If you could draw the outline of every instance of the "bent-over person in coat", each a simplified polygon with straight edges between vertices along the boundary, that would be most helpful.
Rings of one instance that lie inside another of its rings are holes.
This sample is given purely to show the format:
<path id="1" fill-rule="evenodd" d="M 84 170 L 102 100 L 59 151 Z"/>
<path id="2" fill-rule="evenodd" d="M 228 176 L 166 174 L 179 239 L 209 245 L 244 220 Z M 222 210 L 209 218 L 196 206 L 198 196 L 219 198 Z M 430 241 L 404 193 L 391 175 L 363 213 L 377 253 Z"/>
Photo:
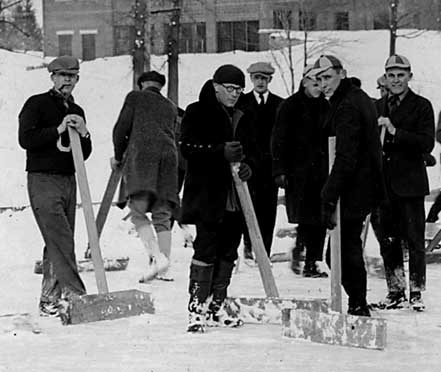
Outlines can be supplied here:
<path id="1" fill-rule="evenodd" d="M 148 254 L 149 258 L 146 271 L 139 282 L 145 282 L 155 278 L 165 280 L 171 280 L 168 271 L 170 263 L 171 241 L 171 223 L 172 211 L 178 205 L 177 188 L 177 149 L 175 141 L 175 135 L 177 115 L 177 108 L 171 101 L 163 96 L 160 92 L 165 83 L 165 77 L 154 70 L 141 75 L 138 82 L 142 90 L 130 92 L 127 96 L 113 131 L 114 157 L 111 161 L 112 168 L 119 167 L 124 160 L 123 170 L 124 190 L 130 211 L 131 220 Z M 152 221 L 145 213 L 152 212 Z"/>

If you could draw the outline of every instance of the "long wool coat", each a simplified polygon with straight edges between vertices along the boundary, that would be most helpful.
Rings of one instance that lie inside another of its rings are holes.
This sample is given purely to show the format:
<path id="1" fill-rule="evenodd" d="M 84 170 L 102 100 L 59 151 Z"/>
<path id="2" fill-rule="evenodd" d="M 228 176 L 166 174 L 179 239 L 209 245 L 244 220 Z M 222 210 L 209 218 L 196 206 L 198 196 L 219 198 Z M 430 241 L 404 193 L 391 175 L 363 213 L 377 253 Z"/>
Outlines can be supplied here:
<path id="1" fill-rule="evenodd" d="M 288 219 L 290 223 L 303 223 L 317 225 L 321 225 L 320 210 L 320 193 L 328 174 L 328 151 L 327 140 L 323 133 L 323 124 L 328 108 L 328 104 L 324 97 L 314 98 L 307 97 L 302 86 L 298 92 L 288 98 L 281 104 L 272 136 L 273 176 L 286 175 L 289 184 L 285 190 L 285 200 Z"/>
<path id="2" fill-rule="evenodd" d="M 182 122 L 180 147 L 183 155 L 187 160 L 187 171 L 184 184 L 181 223 L 217 223 L 224 215 L 227 203 L 227 194 L 234 186 L 229 163 L 224 157 L 224 144 L 228 141 L 238 141 L 242 144 L 245 157 L 242 161 L 254 169 L 256 154 L 256 142 L 254 133 L 247 116 L 237 109 L 227 110 L 217 100 L 212 81 L 208 80 L 201 91 L 198 101 L 189 105 L 186 110 Z"/>
<path id="3" fill-rule="evenodd" d="M 161 95 L 158 89 L 150 88 L 143 91 L 131 91 L 126 98 L 118 119 L 113 130 L 113 140 L 116 160 L 122 160 L 125 152 L 125 163 L 123 175 L 125 183 L 125 196 L 140 194 L 148 194 L 156 200 L 166 201 L 174 205 L 178 204 L 177 195 L 177 149 L 175 141 L 175 136 L 177 113 L 177 108 L 171 101 Z"/>

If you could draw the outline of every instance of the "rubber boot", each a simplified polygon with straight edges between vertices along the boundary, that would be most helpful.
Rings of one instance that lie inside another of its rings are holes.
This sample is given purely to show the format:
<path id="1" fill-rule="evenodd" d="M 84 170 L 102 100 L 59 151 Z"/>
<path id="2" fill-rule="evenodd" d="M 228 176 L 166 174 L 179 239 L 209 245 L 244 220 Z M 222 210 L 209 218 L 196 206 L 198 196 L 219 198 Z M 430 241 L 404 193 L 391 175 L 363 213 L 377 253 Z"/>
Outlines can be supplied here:
<path id="1" fill-rule="evenodd" d="M 157 233 L 158 243 L 160 252 L 167 258 L 170 263 L 171 249 L 171 231 L 162 231 Z M 160 271 L 156 274 L 156 279 L 166 281 L 172 281 L 174 280 L 170 273 L 170 265 L 164 270 Z"/>
<path id="2" fill-rule="evenodd" d="M 212 298 L 208 307 L 207 318 L 207 325 L 214 327 L 238 327 L 243 325 L 243 321 L 236 316 L 229 315 L 225 310 L 224 306 L 224 302 L 227 296 L 227 289 L 230 283 L 233 269 L 234 267 L 234 263 L 222 260 L 215 264 L 215 266 L 211 290 Z"/>
<path id="3" fill-rule="evenodd" d="M 149 281 L 155 278 L 158 272 L 162 271 L 167 269 L 169 265 L 169 261 L 167 257 L 160 252 L 158 242 L 155 235 L 153 225 L 151 224 L 144 224 L 137 227 L 137 232 L 143 244 L 147 251 L 148 257 L 149 255 L 147 269 L 143 277 L 138 282 L 143 283 Z"/>
<path id="4" fill-rule="evenodd" d="M 213 265 L 203 266 L 192 263 L 190 267 L 190 271 L 189 292 L 190 296 L 188 305 L 189 317 L 189 321 L 187 331 L 195 333 L 201 333 L 205 332 L 207 306 L 206 302 L 209 295 L 212 282 L 214 266 Z"/>

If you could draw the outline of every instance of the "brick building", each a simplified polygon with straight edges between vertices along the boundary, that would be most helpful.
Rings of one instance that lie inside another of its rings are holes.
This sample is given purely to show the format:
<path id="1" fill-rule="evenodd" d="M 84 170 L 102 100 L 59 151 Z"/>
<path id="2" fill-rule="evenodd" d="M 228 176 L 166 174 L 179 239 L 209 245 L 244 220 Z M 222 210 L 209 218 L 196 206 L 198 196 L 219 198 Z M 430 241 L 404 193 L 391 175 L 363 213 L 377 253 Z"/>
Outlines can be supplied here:
<path id="1" fill-rule="evenodd" d="M 298 30 L 306 27 L 310 30 L 351 30 L 386 29 L 389 22 L 388 0 L 181 0 L 180 45 L 180 53 L 221 52 L 238 49 L 249 51 L 263 50 L 268 48 L 268 36 L 258 30 L 280 28 Z M 127 54 L 131 53 L 135 37 L 134 32 L 134 7 L 136 0 L 43 0 L 44 53 L 51 56 L 70 54 L 84 60 L 107 56 Z M 173 8 L 173 0 L 147 0 L 148 10 L 146 20 L 147 40 L 152 53 L 162 55 L 165 51 L 171 12 L 157 12 Z M 400 0 L 399 10 L 404 19 L 404 27 L 409 28 L 440 29 L 441 0 Z"/>

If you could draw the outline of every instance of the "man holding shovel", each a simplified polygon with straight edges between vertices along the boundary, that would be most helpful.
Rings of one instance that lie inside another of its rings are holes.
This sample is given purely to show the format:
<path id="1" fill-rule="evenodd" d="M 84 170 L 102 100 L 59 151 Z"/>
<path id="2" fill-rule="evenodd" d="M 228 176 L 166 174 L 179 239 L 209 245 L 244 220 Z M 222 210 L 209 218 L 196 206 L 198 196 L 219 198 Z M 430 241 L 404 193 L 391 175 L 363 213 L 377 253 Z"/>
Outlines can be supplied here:
<path id="1" fill-rule="evenodd" d="M 243 182 L 251 177 L 252 156 L 255 140 L 250 122 L 242 112 L 235 107 L 245 85 L 245 76 L 240 69 L 232 65 L 223 65 L 216 70 L 212 80 L 208 80 L 201 90 L 198 101 L 188 106 L 182 122 L 181 147 L 182 154 L 187 160 L 187 171 L 184 188 L 181 223 L 196 224 L 196 238 L 193 244 L 194 254 L 191 262 L 189 290 L 190 296 L 188 307 L 189 315 L 188 332 L 204 332 L 206 325 L 235 327 L 241 325 L 241 320 L 227 316 L 223 308 L 235 261 L 239 257 L 237 253 L 245 223 L 234 186 L 231 170 L 231 163 L 240 163 L 238 175 Z"/>
<path id="2" fill-rule="evenodd" d="M 323 129 L 331 136 L 336 136 L 335 160 L 327 180 L 321 192 L 322 206 L 322 219 L 325 226 L 331 230 L 337 225 L 334 216 L 338 200 L 341 202 L 341 248 L 342 284 L 349 297 L 348 314 L 370 316 L 370 312 L 366 301 L 367 279 L 362 253 L 361 234 L 364 220 L 367 215 L 384 197 L 384 186 L 382 168 L 380 135 L 376 119 L 376 111 L 373 103 L 369 96 L 359 88 L 353 85 L 350 80 L 346 78 L 346 72 L 338 59 L 331 55 L 323 55 L 315 63 L 313 67 L 313 73 L 320 84 L 323 92 L 329 98 L 330 108 Z"/>
<path id="3" fill-rule="evenodd" d="M 74 247 L 74 232 L 76 205 L 76 189 L 75 170 L 67 127 L 71 127 L 79 132 L 84 159 L 89 157 L 92 147 L 89 133 L 86 127 L 84 111 L 75 103 L 71 94 L 79 79 L 79 61 L 71 56 L 62 56 L 52 61 L 48 67 L 54 87 L 48 92 L 32 96 L 26 102 L 19 115 L 19 143 L 26 150 L 27 156 L 26 165 L 29 195 L 31 207 L 45 243 L 43 255 L 43 280 L 39 308 L 41 316 L 58 316 L 58 301 L 86 293 L 85 287 L 79 275 L 76 263 Z"/>
<path id="4" fill-rule="evenodd" d="M 177 108 L 173 103 L 162 95 L 160 91 L 165 84 L 165 76 L 155 71 L 150 71 L 141 75 L 138 82 L 142 91 L 133 91 L 128 94 L 113 130 L 114 156 L 111 160 L 111 167 L 119 167 L 125 153 L 125 165 L 123 169 L 124 191 L 130 211 L 131 220 L 148 254 L 148 263 L 144 275 L 140 278 L 140 282 L 145 282 L 157 278 L 171 280 L 167 272 L 170 264 L 171 238 L 171 222 L 172 210 L 178 205 L 177 192 L 177 149 L 175 141 L 175 134 L 177 115 Z M 152 212 L 152 221 L 146 214 Z"/>

